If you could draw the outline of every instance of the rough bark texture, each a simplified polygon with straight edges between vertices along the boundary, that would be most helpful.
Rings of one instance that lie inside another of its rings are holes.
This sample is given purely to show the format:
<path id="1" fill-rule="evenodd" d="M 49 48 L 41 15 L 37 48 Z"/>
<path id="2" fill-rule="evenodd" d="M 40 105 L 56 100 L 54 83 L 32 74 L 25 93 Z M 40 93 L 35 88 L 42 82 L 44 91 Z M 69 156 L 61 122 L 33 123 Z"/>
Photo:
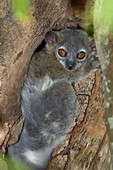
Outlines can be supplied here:
<path id="1" fill-rule="evenodd" d="M 98 54 L 100 55 L 100 59 L 103 70 L 104 84 L 105 89 L 104 108 L 104 119 L 107 130 L 107 133 L 109 138 L 109 142 L 111 154 L 112 168 L 113 166 L 113 112 L 112 114 L 113 108 L 113 52 L 113 35 L 111 35 L 106 38 L 101 40 L 101 41 L 97 39 L 96 38 L 99 50 L 98 48 Z M 106 42 L 107 39 L 107 44 Z M 102 43 L 103 42 L 105 43 Z"/>
<path id="2" fill-rule="evenodd" d="M 12 16 L 11 10 L 7 0 L 0 0 L 0 69 L 0 118 L 1 122 L 0 133 L 0 143 L 1 149 L 4 153 L 6 147 L 16 142 L 21 131 L 24 120 L 19 121 L 18 119 L 21 114 L 20 105 L 20 96 L 21 88 L 25 78 L 28 68 L 31 57 L 34 51 L 44 38 L 44 34 L 49 30 L 54 29 L 60 29 L 68 27 L 77 26 L 77 24 L 86 28 L 92 23 L 88 21 L 92 19 L 90 18 L 86 19 L 84 14 L 87 13 L 85 9 L 89 10 L 93 5 L 93 1 L 79 0 L 55 0 L 57 1 L 49 0 L 32 0 L 30 15 L 31 13 L 31 21 L 24 25 L 16 21 Z M 81 82 L 76 83 L 75 86 L 78 96 L 78 103 L 79 109 L 78 114 L 73 123 L 71 128 L 71 132 L 68 134 L 66 139 L 56 148 L 54 150 L 52 154 L 51 160 L 48 166 L 48 169 L 56 170 L 57 169 L 61 170 L 66 169 L 76 170 L 85 169 L 106 169 L 110 169 L 110 157 L 107 136 L 105 126 L 103 120 L 103 83 L 102 76 L 99 71 L 96 75 L 92 75 L 88 80 Z M 4 161 L 3 163 L 3 156 L 0 159 L 0 168 L 3 170 L 8 169 Z"/>

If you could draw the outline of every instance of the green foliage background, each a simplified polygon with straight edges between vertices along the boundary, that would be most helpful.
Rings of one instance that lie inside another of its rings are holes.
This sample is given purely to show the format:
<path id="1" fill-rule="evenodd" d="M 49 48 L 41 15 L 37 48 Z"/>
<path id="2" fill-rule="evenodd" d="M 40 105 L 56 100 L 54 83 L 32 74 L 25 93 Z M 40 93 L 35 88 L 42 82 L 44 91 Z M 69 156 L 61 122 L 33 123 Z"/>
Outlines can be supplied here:
<path id="1" fill-rule="evenodd" d="M 29 18 L 30 3 L 30 0 L 10 0 L 11 4 L 12 11 L 14 16 L 17 20 L 21 22 L 24 21 L 28 20 Z"/>

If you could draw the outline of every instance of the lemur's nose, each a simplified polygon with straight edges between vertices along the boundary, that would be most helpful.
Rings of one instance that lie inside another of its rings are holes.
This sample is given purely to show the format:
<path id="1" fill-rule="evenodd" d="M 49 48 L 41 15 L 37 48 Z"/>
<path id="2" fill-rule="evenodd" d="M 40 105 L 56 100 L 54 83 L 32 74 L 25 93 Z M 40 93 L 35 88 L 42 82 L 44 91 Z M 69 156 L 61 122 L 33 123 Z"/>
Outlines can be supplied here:
<path id="1" fill-rule="evenodd" d="M 69 62 L 68 60 L 68 68 L 69 70 L 73 70 L 74 63 L 71 59 Z"/>
<path id="2" fill-rule="evenodd" d="M 73 61 L 72 60 L 68 62 L 68 66 L 71 67 L 73 66 Z"/>

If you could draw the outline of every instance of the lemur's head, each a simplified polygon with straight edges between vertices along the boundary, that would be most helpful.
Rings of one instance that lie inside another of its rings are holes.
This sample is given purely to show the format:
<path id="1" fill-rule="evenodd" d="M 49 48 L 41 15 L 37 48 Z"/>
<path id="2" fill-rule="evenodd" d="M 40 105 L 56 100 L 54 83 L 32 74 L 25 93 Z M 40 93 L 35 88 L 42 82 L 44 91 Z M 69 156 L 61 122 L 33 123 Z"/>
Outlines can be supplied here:
<path id="1" fill-rule="evenodd" d="M 88 59 L 89 57 L 89 46 L 88 48 L 89 40 L 88 35 L 83 31 L 82 30 L 66 29 L 65 30 L 57 31 L 50 31 L 46 33 L 45 37 L 46 45 L 49 52 L 49 50 L 53 52 L 53 53 L 59 61 L 64 67 L 67 71 L 74 71 L 81 67 Z"/>

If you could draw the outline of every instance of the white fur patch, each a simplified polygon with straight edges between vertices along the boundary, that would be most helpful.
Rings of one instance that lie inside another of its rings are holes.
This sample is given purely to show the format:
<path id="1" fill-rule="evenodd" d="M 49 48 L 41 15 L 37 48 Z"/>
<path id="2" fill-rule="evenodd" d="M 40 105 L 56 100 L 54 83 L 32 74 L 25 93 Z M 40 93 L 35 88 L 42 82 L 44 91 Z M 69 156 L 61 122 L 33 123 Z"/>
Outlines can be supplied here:
<path id="1" fill-rule="evenodd" d="M 53 85 L 53 81 L 49 76 L 45 76 L 42 81 L 43 81 L 41 89 L 41 91 L 44 91 Z"/>
<path id="2" fill-rule="evenodd" d="M 25 149 L 24 153 L 21 153 L 25 156 L 26 160 L 27 161 L 38 166 L 42 167 L 46 167 L 48 163 L 51 153 L 53 149 L 54 148 L 66 137 L 64 136 L 63 136 L 58 139 L 54 141 L 50 147 L 46 147 L 46 148 L 34 151 L 33 151 L 29 149 Z"/>
<path id="3" fill-rule="evenodd" d="M 51 87 L 56 81 L 54 81 L 47 75 L 42 78 L 36 80 L 38 81 L 34 82 L 33 86 L 31 83 L 32 81 L 28 79 L 26 83 L 24 83 L 24 87 L 22 91 L 22 96 L 26 101 L 30 101 L 29 100 L 30 95 L 29 94 L 30 92 L 32 96 L 32 93 L 39 93 L 44 91 Z"/>
<path id="4" fill-rule="evenodd" d="M 50 112 L 46 113 L 45 117 L 48 118 L 49 118 L 52 113 L 52 111 L 48 111 Z"/>
<path id="5" fill-rule="evenodd" d="M 59 60 L 59 61 L 63 66 L 66 70 L 65 66 L 66 68 L 66 64 L 65 61 Z"/>
<path id="6" fill-rule="evenodd" d="M 52 122 L 51 125 L 54 129 L 55 128 L 59 127 L 59 124 L 56 122 Z"/>
<path id="7" fill-rule="evenodd" d="M 47 165 L 49 156 L 50 156 L 50 152 L 51 153 L 49 149 L 44 150 L 44 152 L 41 150 L 37 151 L 33 151 L 28 149 L 27 148 L 23 154 L 28 162 L 29 162 L 36 165 L 41 167 L 45 167 Z"/>
<path id="8" fill-rule="evenodd" d="M 41 92 L 46 90 L 51 87 L 54 83 L 54 82 L 47 74 L 46 76 L 38 80 L 37 84 L 36 85 L 32 85 L 32 89 L 33 88 L 37 91 L 41 91 Z"/>

